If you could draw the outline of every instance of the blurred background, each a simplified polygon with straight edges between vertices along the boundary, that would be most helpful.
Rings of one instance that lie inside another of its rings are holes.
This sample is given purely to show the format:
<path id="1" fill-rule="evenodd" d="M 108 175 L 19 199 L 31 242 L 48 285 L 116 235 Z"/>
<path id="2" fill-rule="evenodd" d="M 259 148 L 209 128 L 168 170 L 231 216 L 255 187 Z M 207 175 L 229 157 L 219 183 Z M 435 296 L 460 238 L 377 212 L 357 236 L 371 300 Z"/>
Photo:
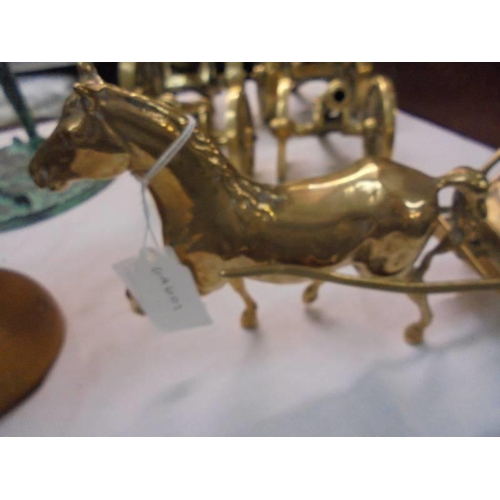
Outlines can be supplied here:
<path id="1" fill-rule="evenodd" d="M 390 77 L 394 83 L 400 109 L 455 131 L 489 146 L 496 147 L 500 146 L 500 63 L 443 63 L 374 63 L 375 72 L 384 74 Z M 76 77 L 75 63 L 68 62 L 58 63 L 40 63 L 11 63 L 11 69 L 18 75 L 22 91 L 37 121 L 42 121 L 58 117 L 63 102 L 69 93 L 69 89 Z M 0 92 L 0 129 L 18 126 L 18 120 L 2 92 Z M 96 63 L 100 74 L 106 81 L 117 83 L 118 63 L 114 62 Z M 245 63 L 245 68 L 250 71 L 254 63 Z"/>

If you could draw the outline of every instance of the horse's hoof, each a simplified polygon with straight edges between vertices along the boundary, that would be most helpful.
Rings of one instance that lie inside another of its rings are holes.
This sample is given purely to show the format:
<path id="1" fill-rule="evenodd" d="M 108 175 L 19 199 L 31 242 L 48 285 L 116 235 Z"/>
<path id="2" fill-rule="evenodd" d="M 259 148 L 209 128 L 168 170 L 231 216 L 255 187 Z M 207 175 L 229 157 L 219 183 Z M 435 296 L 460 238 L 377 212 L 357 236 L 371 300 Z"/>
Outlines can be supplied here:
<path id="1" fill-rule="evenodd" d="M 423 341 L 423 328 L 416 324 L 414 324 L 407 327 L 405 331 L 405 341 L 411 345 L 420 345 Z"/>
<path id="2" fill-rule="evenodd" d="M 253 329 L 257 328 L 258 323 L 256 313 L 254 310 L 245 310 L 241 317 L 241 324 L 243 328 L 248 329 Z"/>
<path id="3" fill-rule="evenodd" d="M 126 295 L 129 301 L 132 311 L 137 314 L 145 316 L 145 313 L 144 311 L 137 301 L 130 291 L 127 289 L 126 291 Z"/>
<path id="4" fill-rule="evenodd" d="M 303 294 L 303 302 L 306 303 L 311 303 L 315 301 L 317 299 L 318 295 L 317 289 L 312 285 L 306 288 Z"/>

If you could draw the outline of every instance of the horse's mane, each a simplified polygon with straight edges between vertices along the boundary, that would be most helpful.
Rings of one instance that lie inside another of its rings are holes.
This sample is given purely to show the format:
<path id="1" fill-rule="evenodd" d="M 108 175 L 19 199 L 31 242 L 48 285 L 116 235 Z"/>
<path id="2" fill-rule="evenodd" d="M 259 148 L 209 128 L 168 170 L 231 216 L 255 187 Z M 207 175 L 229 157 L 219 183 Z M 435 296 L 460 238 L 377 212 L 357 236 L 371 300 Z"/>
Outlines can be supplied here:
<path id="1" fill-rule="evenodd" d="M 205 165 L 210 166 L 210 175 L 217 177 L 218 182 L 237 199 L 242 202 L 237 205 L 242 209 L 244 205 L 248 210 L 249 206 L 267 218 L 270 212 L 268 204 L 278 201 L 280 197 L 273 186 L 258 183 L 244 177 L 237 171 L 220 151 L 218 146 L 211 137 L 206 136 L 199 128 L 195 127 L 193 135 L 187 144 L 193 148 L 195 155 L 203 157 Z M 173 126 L 179 135 L 187 123 L 186 115 L 180 107 L 163 101 L 153 100 L 142 95 L 113 86 L 113 91 L 119 94 L 122 99 L 142 113 L 147 109 L 149 118 L 156 118 L 159 125 L 164 127 L 165 121 Z"/>
<path id="2" fill-rule="evenodd" d="M 110 87 L 124 100 L 135 108 L 141 113 L 145 110 L 149 112 L 149 117 L 155 117 L 157 114 L 159 122 L 164 120 L 173 125 L 179 135 L 181 133 L 187 122 L 186 116 L 182 109 L 174 104 L 163 101 L 155 100 L 139 94 L 125 90 L 119 87 L 109 85 L 106 87 Z M 220 153 L 217 146 L 211 138 L 206 136 L 197 126 L 189 142 L 197 149 L 202 150 L 206 156 L 208 145 L 214 151 L 213 158 L 217 157 Z M 160 122 L 159 125 L 164 125 Z"/>

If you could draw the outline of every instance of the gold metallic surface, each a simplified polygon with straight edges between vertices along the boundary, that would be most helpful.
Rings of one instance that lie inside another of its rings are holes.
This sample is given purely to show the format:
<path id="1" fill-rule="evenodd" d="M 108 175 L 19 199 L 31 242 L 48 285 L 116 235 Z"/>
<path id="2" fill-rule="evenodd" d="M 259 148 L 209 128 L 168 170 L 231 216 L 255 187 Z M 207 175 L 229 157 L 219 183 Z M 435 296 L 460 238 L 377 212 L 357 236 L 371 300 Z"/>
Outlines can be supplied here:
<path id="1" fill-rule="evenodd" d="M 400 293 L 433 294 L 456 292 L 468 292 L 484 290 L 500 290 L 500 279 L 470 280 L 454 280 L 425 283 L 421 282 L 392 282 L 383 278 L 358 278 L 335 272 L 327 272 L 299 266 L 266 264 L 261 266 L 251 266 L 222 271 L 221 275 L 230 278 L 236 278 L 253 277 L 269 275 L 284 275 L 301 277 L 321 281 L 347 285 L 361 288 Z"/>
<path id="2" fill-rule="evenodd" d="M 334 131 L 363 137 L 365 155 L 377 158 L 390 158 L 394 139 L 395 119 L 397 104 L 392 82 L 386 77 L 374 74 L 372 63 L 266 62 L 257 64 L 249 76 L 257 81 L 261 113 L 263 120 L 275 136 L 278 144 L 278 177 L 281 182 L 285 181 L 287 172 L 287 143 L 290 138 L 311 135 L 323 136 Z M 218 74 L 215 63 L 119 63 L 119 82 L 122 87 L 153 98 L 170 100 L 173 95 L 178 96 L 189 90 L 199 93 L 204 106 L 198 109 L 195 103 L 190 103 L 190 108 L 184 107 L 184 111 L 195 115 L 205 126 L 204 131 L 211 134 L 218 144 L 227 146 L 229 158 L 233 165 L 248 176 L 252 175 L 254 168 L 254 129 L 244 86 L 246 75 L 242 63 L 225 62 L 223 74 Z M 314 80 L 322 80 L 328 82 L 326 90 L 311 102 L 311 119 L 305 122 L 295 121 L 291 115 L 290 108 L 292 94 L 300 95 L 301 86 Z M 213 124 L 213 97 L 222 90 L 227 90 L 226 107 L 223 131 L 216 131 Z"/>
<path id="3" fill-rule="evenodd" d="M 468 261 L 471 265 L 479 274 L 485 278 L 500 278 L 500 177 L 490 183 L 491 184 L 486 202 L 487 218 L 481 221 L 472 228 L 464 228 L 464 240 L 461 246 L 457 250 L 457 254 Z M 493 167 L 500 163 L 500 149 L 494 155 L 480 170 L 485 174 L 489 174 Z M 449 229 L 449 223 L 443 221 L 443 225 Z"/>
<path id="4" fill-rule="evenodd" d="M 316 135 L 321 136 L 334 131 L 363 136 L 365 155 L 377 158 L 391 158 L 395 126 L 396 98 L 392 82 L 386 77 L 373 74 L 372 63 L 314 63 L 292 62 L 290 63 L 260 63 L 254 70 L 253 75 L 259 85 L 259 95 L 263 117 L 278 141 L 278 176 L 280 181 L 285 181 L 287 169 L 286 144 L 291 137 L 297 136 Z M 328 82 L 326 91 L 314 100 L 312 114 L 312 120 L 305 122 L 294 121 L 289 110 L 292 93 L 299 94 L 301 85 L 312 80 L 324 80 Z"/>
<path id="5" fill-rule="evenodd" d="M 241 172 L 248 176 L 252 176 L 254 169 L 254 148 L 255 136 L 252 118 L 244 86 L 246 76 L 241 62 L 225 62 L 224 72 L 219 75 L 214 62 L 186 63 L 157 62 L 131 63 L 119 63 L 119 84 L 124 88 L 153 98 L 172 103 L 174 97 L 181 97 L 188 91 L 197 92 L 198 98 L 193 101 L 183 101 L 179 103 L 184 111 L 195 116 L 202 130 L 220 145 L 226 147 L 228 156 L 232 164 Z M 212 100 L 221 90 L 226 90 L 223 130 L 216 130 L 213 118 L 214 108 Z"/>
<path id="6" fill-rule="evenodd" d="M 172 246 L 182 262 L 191 269 L 201 294 L 207 294 L 229 282 L 246 303 L 241 323 L 248 328 L 256 325 L 256 304 L 247 292 L 242 277 L 226 278 L 222 274 L 258 266 L 262 275 L 267 268 L 271 274 L 259 278 L 277 283 L 300 281 L 304 278 L 290 276 L 290 270 L 301 266 L 300 276 L 327 279 L 316 271 L 330 272 L 347 265 L 354 265 L 365 283 L 376 289 L 382 281 L 399 284 L 420 309 L 421 318 L 406 328 L 406 340 L 411 343 L 419 343 L 432 317 L 425 294 L 421 289 L 405 288 L 405 283 L 420 283 L 434 256 L 453 249 L 474 235 L 486 217 L 486 200 L 489 184 L 484 173 L 468 167 L 460 167 L 441 177 L 435 178 L 387 159 L 366 157 L 339 172 L 330 175 L 272 186 L 252 181 L 235 170 L 221 153 L 213 139 L 196 130 L 179 155 L 151 181 L 150 188 L 161 216 L 165 244 Z M 83 67 L 81 80 L 66 103 L 61 120 L 55 131 L 38 151 L 31 164 L 31 173 L 38 186 L 60 189 L 70 181 L 86 178 L 108 179 L 128 170 L 139 176 L 144 175 L 159 155 L 178 137 L 187 122 L 178 107 L 152 100 L 104 83 L 91 67 Z M 448 219 L 452 230 L 415 265 L 436 229 L 443 211 L 438 205 L 438 192 L 447 186 L 455 189 L 455 201 Z M 315 299 L 321 280 L 308 287 L 303 298 L 308 302 Z"/>

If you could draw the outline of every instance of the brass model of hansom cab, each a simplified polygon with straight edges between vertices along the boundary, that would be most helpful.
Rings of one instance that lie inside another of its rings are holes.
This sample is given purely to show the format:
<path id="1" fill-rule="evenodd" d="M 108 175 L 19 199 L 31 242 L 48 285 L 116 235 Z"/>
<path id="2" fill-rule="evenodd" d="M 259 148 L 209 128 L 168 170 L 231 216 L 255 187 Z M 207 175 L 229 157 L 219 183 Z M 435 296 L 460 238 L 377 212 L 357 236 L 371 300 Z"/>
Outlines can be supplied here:
<path id="1" fill-rule="evenodd" d="M 246 290 L 243 277 L 251 277 L 281 283 L 311 279 L 316 280 L 305 290 L 304 301 L 315 300 L 320 284 L 326 281 L 405 293 L 417 304 L 421 317 L 407 326 L 405 336 L 409 343 L 420 343 L 432 317 L 427 298 L 428 293 L 500 288 L 500 279 L 424 283 L 423 279 L 435 255 L 473 245 L 487 220 L 487 202 L 491 186 L 486 175 L 498 157 L 482 171 L 469 167 L 459 167 L 440 177 L 433 177 L 385 158 L 365 157 L 342 170 L 329 175 L 271 186 L 251 180 L 233 167 L 210 136 L 197 128 L 177 156 L 151 180 L 150 188 L 162 221 L 164 242 L 174 249 L 181 262 L 192 271 L 200 294 L 207 294 L 229 283 L 242 298 L 246 306 L 241 319 L 244 327 L 255 327 L 257 305 Z M 38 151 L 31 165 L 32 176 L 39 186 L 60 189 L 71 181 L 86 178 L 108 179 L 128 170 L 140 177 L 146 175 L 154 161 L 179 137 L 188 121 L 177 106 L 151 99 L 102 82 L 91 64 L 80 65 L 82 78 L 65 104 L 62 118 L 54 132 Z M 443 215 L 450 228 L 433 249 L 422 255 L 429 240 L 442 225 L 440 221 Z M 438 193 L 448 186 L 454 190 L 454 203 L 449 211 L 439 205 Z M 335 270 L 352 264 L 360 274 L 359 278 L 340 274 Z M 488 251 L 497 256 L 499 248 L 492 246 Z"/>

